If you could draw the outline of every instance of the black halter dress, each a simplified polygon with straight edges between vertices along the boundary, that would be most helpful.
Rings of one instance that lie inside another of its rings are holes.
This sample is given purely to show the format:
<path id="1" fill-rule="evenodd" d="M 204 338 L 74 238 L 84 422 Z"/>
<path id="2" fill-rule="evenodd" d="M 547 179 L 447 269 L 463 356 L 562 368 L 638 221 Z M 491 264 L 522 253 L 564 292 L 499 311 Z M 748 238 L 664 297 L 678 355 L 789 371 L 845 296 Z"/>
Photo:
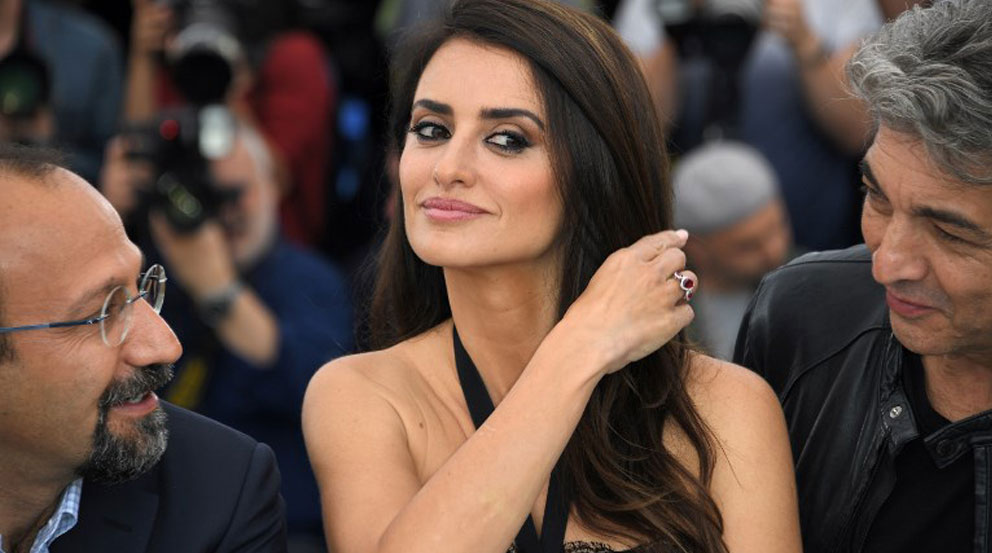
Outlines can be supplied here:
<path id="1" fill-rule="evenodd" d="M 617 552 L 604 543 L 582 541 L 564 542 L 570 503 L 569 493 L 563 489 L 561 482 L 561 464 L 559 460 L 552 472 L 549 484 L 548 496 L 545 508 L 543 529 L 542 535 L 538 536 L 532 517 L 529 514 L 508 553 L 647 553 L 643 546 Z M 452 327 L 455 361 L 460 384 L 476 430 L 480 427 L 494 410 L 494 406 L 480 374 L 461 342 L 457 330 Z"/>

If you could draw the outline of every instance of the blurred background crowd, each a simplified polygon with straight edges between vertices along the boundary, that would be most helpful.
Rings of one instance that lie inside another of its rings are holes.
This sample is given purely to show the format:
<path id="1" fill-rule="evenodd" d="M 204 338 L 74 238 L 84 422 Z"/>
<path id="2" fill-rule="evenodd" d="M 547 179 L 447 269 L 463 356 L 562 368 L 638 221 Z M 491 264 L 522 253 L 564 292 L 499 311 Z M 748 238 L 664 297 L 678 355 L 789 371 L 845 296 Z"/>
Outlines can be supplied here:
<path id="1" fill-rule="evenodd" d="M 103 191 L 151 262 L 161 262 L 170 270 L 170 294 L 163 312 L 186 348 L 174 381 L 161 396 L 246 432 L 274 448 L 282 473 L 293 552 L 322 551 L 319 502 L 300 432 L 299 412 L 308 378 L 325 361 L 360 348 L 367 266 L 390 210 L 397 160 L 384 146 L 389 50 L 398 35 L 439 12 L 445 0 L 0 0 L 0 140 L 56 146 L 67 152 L 73 169 Z M 913 3 L 902 0 L 569 0 L 610 20 L 641 63 L 669 140 L 677 224 L 692 234 L 685 251 L 704 284 L 694 303 L 697 315 L 690 332 L 702 349 L 729 360 L 745 307 L 762 276 L 802 251 L 842 248 L 859 242 L 859 161 L 871 133 L 864 108 L 847 94 L 842 67 L 860 40 Z"/>

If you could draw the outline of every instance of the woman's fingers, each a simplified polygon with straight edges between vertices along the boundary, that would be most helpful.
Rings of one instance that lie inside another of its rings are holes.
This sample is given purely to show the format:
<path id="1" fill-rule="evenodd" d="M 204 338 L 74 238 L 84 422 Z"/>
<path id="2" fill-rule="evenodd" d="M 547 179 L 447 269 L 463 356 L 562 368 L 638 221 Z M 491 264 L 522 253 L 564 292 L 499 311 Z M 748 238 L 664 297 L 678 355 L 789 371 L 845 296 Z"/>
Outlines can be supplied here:
<path id="1" fill-rule="evenodd" d="M 629 247 L 638 259 L 645 261 L 650 261 L 669 248 L 680 248 L 684 246 L 688 237 L 688 233 L 684 230 L 668 230 L 643 237 Z"/>
<path id="2" fill-rule="evenodd" d="M 655 270 L 665 278 L 671 277 L 672 274 L 685 268 L 687 260 L 684 251 L 677 247 L 670 247 L 659 254 L 651 262 L 656 266 Z"/>
<path id="3" fill-rule="evenodd" d="M 609 361 L 603 371 L 612 372 L 660 348 L 693 320 L 694 314 L 688 302 L 697 287 L 697 276 L 691 271 L 686 270 L 686 256 L 682 249 L 687 237 L 686 231 L 666 231 L 642 238 L 629 247 L 614 252 L 597 271 L 584 292 L 569 309 L 566 316 L 572 328 L 578 328 L 584 344 L 594 347 L 601 347 Z"/>

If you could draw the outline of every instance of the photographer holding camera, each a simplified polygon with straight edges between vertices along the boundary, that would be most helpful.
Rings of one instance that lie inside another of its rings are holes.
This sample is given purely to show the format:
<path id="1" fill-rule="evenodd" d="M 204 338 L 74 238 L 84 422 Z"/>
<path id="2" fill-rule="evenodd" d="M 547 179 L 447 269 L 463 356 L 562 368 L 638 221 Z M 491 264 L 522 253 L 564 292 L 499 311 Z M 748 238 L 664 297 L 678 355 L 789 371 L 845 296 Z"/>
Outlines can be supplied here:
<path id="1" fill-rule="evenodd" d="M 128 133 L 114 139 L 109 147 L 102 182 L 103 193 L 128 222 L 150 258 L 160 258 L 170 273 L 170 296 L 161 312 L 184 344 L 185 352 L 177 366 L 177 377 L 162 397 L 221 421 L 273 447 L 280 467 L 291 543 L 322 543 L 318 493 L 306 456 L 300 429 L 301 400 L 311 374 L 320 364 L 349 351 L 353 340 L 349 293 L 341 273 L 320 258 L 289 243 L 280 235 L 277 208 L 278 190 L 266 144 L 256 131 L 241 123 L 226 126 L 221 114 L 165 117 L 148 131 Z"/>
<path id="2" fill-rule="evenodd" d="M 319 247 L 324 240 L 325 184 L 328 158 L 331 151 L 331 116 L 337 99 L 329 61 L 319 40 L 307 32 L 286 29 L 288 4 L 263 0 L 132 0 L 133 14 L 125 90 L 124 119 L 131 124 L 151 120 L 162 108 L 221 104 L 259 130 L 270 147 L 279 188 L 280 214 L 285 235 L 295 243 Z"/>

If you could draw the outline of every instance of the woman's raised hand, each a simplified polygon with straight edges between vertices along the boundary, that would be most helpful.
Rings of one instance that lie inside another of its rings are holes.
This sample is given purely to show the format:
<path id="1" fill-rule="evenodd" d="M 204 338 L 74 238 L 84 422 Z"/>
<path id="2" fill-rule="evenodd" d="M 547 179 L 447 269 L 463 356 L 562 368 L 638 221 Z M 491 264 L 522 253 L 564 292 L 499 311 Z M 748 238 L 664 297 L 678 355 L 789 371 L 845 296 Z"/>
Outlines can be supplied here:
<path id="1" fill-rule="evenodd" d="M 685 245 L 689 233 L 683 230 L 662 232 L 644 237 L 632 245 L 612 253 L 593 276 L 586 289 L 568 310 L 559 326 L 574 332 L 582 348 L 592 347 L 595 358 L 603 360 L 602 375 L 614 372 L 660 348 L 693 320 L 694 312 L 685 300 L 687 294 L 673 274 L 677 272 L 683 275 L 686 288 L 694 288 L 698 282 L 695 274 L 684 270 L 686 258 L 681 248 Z"/>

